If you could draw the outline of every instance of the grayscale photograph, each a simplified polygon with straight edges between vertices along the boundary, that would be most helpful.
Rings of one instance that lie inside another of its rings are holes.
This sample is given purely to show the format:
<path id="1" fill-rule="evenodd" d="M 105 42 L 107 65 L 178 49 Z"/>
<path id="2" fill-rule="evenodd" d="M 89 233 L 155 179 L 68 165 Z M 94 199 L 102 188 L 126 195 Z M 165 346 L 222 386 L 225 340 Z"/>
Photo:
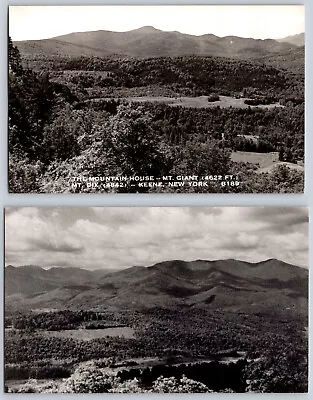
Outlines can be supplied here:
<path id="1" fill-rule="evenodd" d="M 5 208 L 5 301 L 4 380 L 6 393 L 305 393 L 308 388 L 308 207 L 204 207 L 186 208 L 178 207 L 112 208 L 108 207 L 46 208 Z"/>
<path id="2" fill-rule="evenodd" d="M 177 6 L 9 6 L 8 68 L 9 79 L 8 116 L 9 193 L 295 193 L 304 192 L 305 124 L 304 120 L 305 12 L 303 5 L 285 5 Z"/>

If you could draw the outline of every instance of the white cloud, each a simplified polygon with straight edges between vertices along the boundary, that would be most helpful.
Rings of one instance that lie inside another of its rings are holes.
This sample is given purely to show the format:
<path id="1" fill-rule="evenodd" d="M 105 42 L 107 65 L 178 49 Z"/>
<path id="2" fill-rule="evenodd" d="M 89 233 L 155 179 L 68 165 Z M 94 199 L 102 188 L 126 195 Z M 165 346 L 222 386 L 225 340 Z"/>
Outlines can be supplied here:
<path id="1" fill-rule="evenodd" d="M 283 208 L 278 210 L 254 208 L 180 208 L 152 208 L 98 208 L 10 209 L 6 213 L 6 263 L 12 263 L 16 265 L 35 264 L 46 267 L 55 265 L 74 266 L 93 269 L 100 268 L 120 268 L 135 265 L 150 265 L 156 262 L 174 259 L 192 260 L 203 259 L 236 258 L 249 261 L 259 261 L 269 258 L 277 258 L 294 264 L 306 266 L 308 254 L 308 235 L 307 208 Z"/>

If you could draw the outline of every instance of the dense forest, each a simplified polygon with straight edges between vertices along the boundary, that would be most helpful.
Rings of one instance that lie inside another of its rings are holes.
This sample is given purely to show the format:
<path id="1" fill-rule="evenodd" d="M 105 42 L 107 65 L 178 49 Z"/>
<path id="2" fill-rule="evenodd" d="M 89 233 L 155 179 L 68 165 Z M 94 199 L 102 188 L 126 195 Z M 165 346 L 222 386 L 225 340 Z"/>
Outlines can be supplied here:
<path id="1" fill-rule="evenodd" d="M 100 58 L 96 57 L 85 57 L 65 59 L 57 56 L 51 60 L 41 59 L 28 60 L 27 65 L 39 70 L 49 72 L 51 78 L 62 80 L 71 85 L 79 94 L 79 90 L 88 89 L 92 90 L 94 95 L 98 93 L 101 97 L 105 97 L 106 88 L 112 91 L 116 88 L 122 88 L 129 89 L 157 85 L 172 90 L 172 94 L 189 95 L 193 96 L 204 95 L 214 92 L 227 95 L 243 92 L 244 96 L 263 96 L 275 100 L 279 100 L 284 104 L 289 101 L 300 104 L 304 102 L 304 76 L 256 62 L 243 61 L 218 57 L 183 56 L 185 57 L 167 57 L 140 59 L 113 57 Z"/>
<path id="2" fill-rule="evenodd" d="M 289 166 L 304 161 L 304 74 L 279 69 L 256 62 L 233 60 L 225 58 L 192 56 L 139 59 L 112 57 L 49 58 L 22 59 L 16 46 L 9 39 L 9 188 L 11 192 L 95 192 L 95 187 L 73 184 L 73 179 L 92 179 L 96 177 L 126 177 L 141 176 L 154 177 L 195 175 L 206 181 L 204 185 L 173 187 L 167 185 L 141 186 L 109 181 L 97 186 L 96 192 L 228 192 L 243 193 L 298 192 L 303 190 L 304 182 L 303 171 Z M 225 96 L 231 99 L 245 99 L 245 108 L 212 106 L 208 108 L 183 107 L 152 101 L 155 96 L 170 98 L 209 96 Z M 266 154 L 276 152 L 279 160 L 269 172 L 259 173 L 257 163 L 232 161 L 232 154 L 239 151 Z M 145 102 L 136 101 L 137 96 L 145 96 Z M 226 182 L 226 176 L 233 176 L 232 182 Z M 251 139 L 257 135 L 257 142 Z"/>
<path id="3" fill-rule="evenodd" d="M 154 308 L 146 310 L 110 312 L 106 311 L 67 311 L 32 313 L 6 313 L 5 354 L 5 378 L 9 384 L 10 379 L 65 379 L 65 385 L 70 385 L 70 389 L 64 390 L 84 392 L 89 383 L 92 387 L 93 392 L 122 391 L 123 385 L 128 385 L 135 378 L 138 390 L 149 391 L 157 380 L 172 379 L 176 382 L 172 391 L 181 391 L 176 387 L 182 379 L 190 379 L 198 383 L 204 391 L 306 392 L 307 388 L 307 342 L 303 328 L 302 317 L 290 319 L 286 311 L 277 312 L 271 311 L 252 314 L 198 308 L 175 310 L 160 308 Z M 135 329 L 135 337 L 131 339 L 119 337 L 107 337 L 86 341 L 77 340 L 66 336 L 62 337 L 47 336 L 46 332 L 58 330 L 64 332 L 68 329 L 86 329 L 86 324 L 100 320 L 108 325 L 126 325 Z M 86 367 L 82 366 L 87 360 L 97 364 L 89 370 L 90 380 L 86 380 Z M 118 381 L 112 382 L 106 388 L 108 369 Z M 21 391 L 36 391 L 40 385 L 32 384 Z M 83 376 L 85 380 L 85 389 L 77 383 L 82 381 Z M 222 362 L 229 357 L 235 360 L 229 363 Z M 141 363 L 146 359 L 150 360 L 150 366 Z M 127 392 L 138 391 L 131 385 Z M 203 391 L 196 385 L 192 391 Z M 98 374 L 102 375 L 100 383 Z M 171 391 L 164 387 L 163 391 Z"/>

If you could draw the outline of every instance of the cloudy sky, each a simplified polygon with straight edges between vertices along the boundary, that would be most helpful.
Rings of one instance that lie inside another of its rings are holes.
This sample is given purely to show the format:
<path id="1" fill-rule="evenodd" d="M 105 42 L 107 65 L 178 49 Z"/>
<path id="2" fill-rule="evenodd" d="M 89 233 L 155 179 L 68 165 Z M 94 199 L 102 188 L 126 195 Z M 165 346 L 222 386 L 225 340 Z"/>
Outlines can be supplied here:
<path id="1" fill-rule="evenodd" d="M 7 208 L 5 214 L 5 253 L 6 265 L 11 264 L 17 266 L 30 264 L 45 267 L 59 266 L 78 267 L 90 269 L 109 268 L 113 269 L 141 265 L 151 265 L 156 262 L 175 259 L 189 260 L 202 259 L 211 260 L 233 258 L 248 261 L 256 262 L 271 258 L 275 258 L 303 267 L 308 267 L 308 209 L 303 207 L 291 208 L 287 207 L 245 208 L 228 207 L 186 208 L 177 207 L 169 208 L 155 207 L 139 208 L 75 207 L 77 208 Z"/>
<path id="2" fill-rule="evenodd" d="M 242 37 L 264 38 L 280 38 L 304 32 L 305 19 L 304 6 L 299 5 L 277 6 L 268 6 L 11 6 L 9 14 L 9 33 L 13 40 L 31 40 L 49 38 L 73 32 L 77 32 L 98 30 L 127 31 L 148 25 L 166 31 L 175 31 L 196 35 L 211 33 L 220 36 L 234 35 Z"/>

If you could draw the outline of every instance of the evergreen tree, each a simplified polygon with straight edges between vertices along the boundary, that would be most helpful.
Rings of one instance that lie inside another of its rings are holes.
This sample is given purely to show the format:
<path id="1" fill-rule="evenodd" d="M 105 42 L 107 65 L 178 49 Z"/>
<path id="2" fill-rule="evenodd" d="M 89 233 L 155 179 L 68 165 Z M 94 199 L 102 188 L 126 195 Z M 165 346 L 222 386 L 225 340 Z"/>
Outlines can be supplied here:
<path id="1" fill-rule="evenodd" d="M 24 71 L 22 66 L 20 53 L 18 49 L 13 43 L 11 38 L 9 35 L 8 42 L 8 55 L 9 71 L 14 73 L 16 74 L 20 74 Z"/>

